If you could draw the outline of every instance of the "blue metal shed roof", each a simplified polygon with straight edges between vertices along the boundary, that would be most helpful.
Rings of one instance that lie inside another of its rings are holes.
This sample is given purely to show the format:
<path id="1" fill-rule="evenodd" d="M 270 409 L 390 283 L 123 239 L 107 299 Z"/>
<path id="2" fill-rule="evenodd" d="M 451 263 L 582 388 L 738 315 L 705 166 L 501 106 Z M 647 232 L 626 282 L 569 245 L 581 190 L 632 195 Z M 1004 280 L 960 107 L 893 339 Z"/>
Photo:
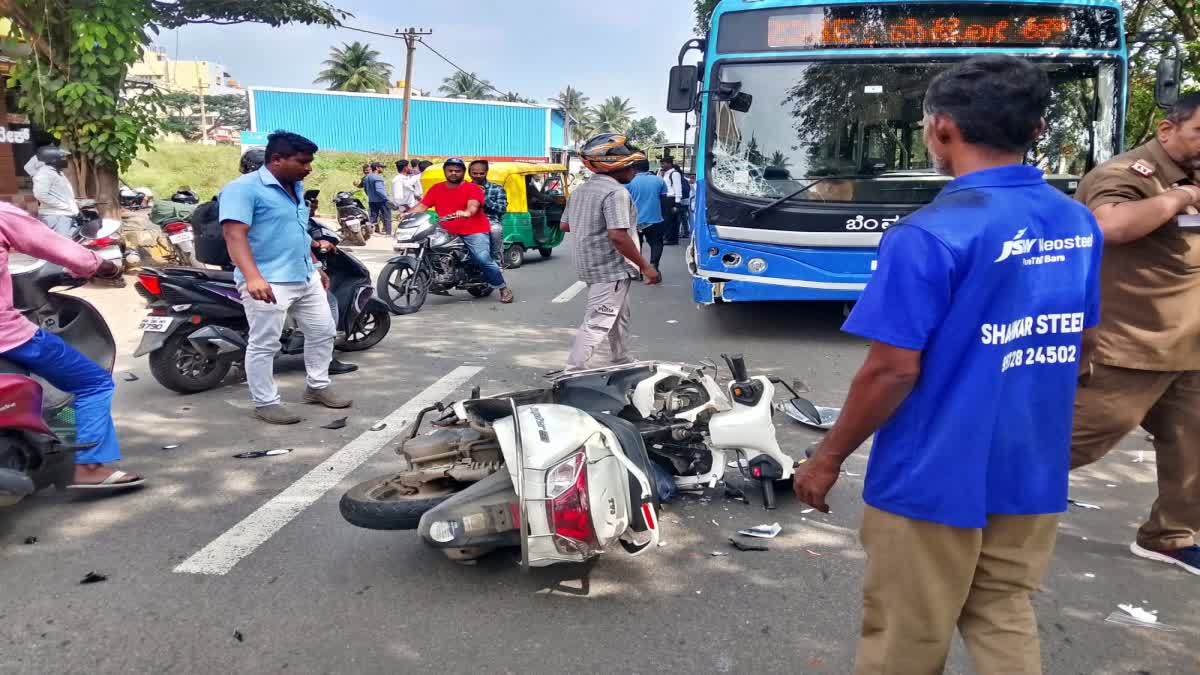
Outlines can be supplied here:
<path id="1" fill-rule="evenodd" d="M 415 155 L 521 158 L 530 159 L 546 158 L 555 138 L 562 138 L 561 119 L 556 129 L 551 126 L 551 108 L 507 103 L 413 97 L 409 136 L 409 153 Z M 400 97 L 334 92 L 253 88 L 249 92 L 253 130 L 258 131 L 288 130 L 307 136 L 324 149 L 363 152 L 399 152 L 403 101 Z"/>

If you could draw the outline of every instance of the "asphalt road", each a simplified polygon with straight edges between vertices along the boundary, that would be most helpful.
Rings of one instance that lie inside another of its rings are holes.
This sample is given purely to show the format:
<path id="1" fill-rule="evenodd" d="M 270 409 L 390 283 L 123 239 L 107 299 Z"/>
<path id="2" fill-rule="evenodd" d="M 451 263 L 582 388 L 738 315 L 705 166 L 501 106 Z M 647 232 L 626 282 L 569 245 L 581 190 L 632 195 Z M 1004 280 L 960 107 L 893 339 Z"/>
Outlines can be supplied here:
<path id="1" fill-rule="evenodd" d="M 853 458 L 831 498 L 832 514 L 805 513 L 789 496 L 774 513 L 724 499 L 719 489 L 705 499 L 682 497 L 663 516 L 666 546 L 635 559 L 615 550 L 587 569 L 558 566 L 522 576 L 505 555 L 463 567 L 422 546 L 415 534 L 362 531 L 342 521 L 336 503 L 347 487 L 394 467 L 391 438 L 421 396 L 462 396 L 476 383 L 487 393 L 538 384 L 542 373 L 562 367 L 583 299 L 553 303 L 575 281 L 569 244 L 547 261 L 532 255 L 524 268 L 507 273 L 519 301 L 510 306 L 466 296 L 432 297 L 420 314 L 395 318 L 391 333 L 376 349 L 350 358 L 363 368 L 335 384 L 356 399 L 346 428 L 332 432 L 318 427 L 345 414 L 306 407 L 308 421 L 291 428 L 268 427 L 250 419 L 246 386 L 235 381 L 207 394 L 179 397 L 152 380 L 145 359 L 130 358 L 142 309 L 131 289 L 83 289 L 107 314 L 120 341 L 116 407 L 127 467 L 148 476 L 149 487 L 120 496 L 89 499 L 46 492 L 0 514 L 0 673 L 116 673 L 651 672 L 849 673 L 860 616 L 861 550 L 856 539 L 866 449 Z M 1126 547 L 1155 493 L 1153 451 L 1139 433 L 1104 461 L 1072 477 L 1072 495 L 1102 510 L 1073 510 L 1064 516 L 1055 561 L 1036 600 L 1047 673 L 1178 673 L 1200 671 L 1195 654 L 1197 580 L 1181 571 L 1132 558 Z M 794 303 L 696 308 L 679 248 L 668 248 L 663 287 L 635 289 L 633 350 L 639 358 L 716 359 L 722 351 L 743 351 L 753 369 L 805 381 L 816 403 L 839 406 L 867 345 L 839 332 L 841 306 Z M 768 552 L 739 553 L 726 544 L 735 529 L 776 520 L 784 527 Z M 1150 606 L 1174 632 L 1105 623 L 1105 618 L 1125 601 Z M 290 358 L 276 368 L 285 400 L 298 401 L 303 385 L 302 364 Z M 817 436 L 784 419 L 779 430 L 784 447 L 796 455 Z M 233 459 L 236 451 L 289 447 L 292 454 L 255 460 Z M 949 672 L 972 672 L 968 656 L 956 643 Z M 377 269 L 388 253 L 374 243 L 361 256 Z M 79 584 L 92 571 L 109 576 L 104 583 Z M 392 422 L 383 432 L 368 431 L 381 418 Z"/>

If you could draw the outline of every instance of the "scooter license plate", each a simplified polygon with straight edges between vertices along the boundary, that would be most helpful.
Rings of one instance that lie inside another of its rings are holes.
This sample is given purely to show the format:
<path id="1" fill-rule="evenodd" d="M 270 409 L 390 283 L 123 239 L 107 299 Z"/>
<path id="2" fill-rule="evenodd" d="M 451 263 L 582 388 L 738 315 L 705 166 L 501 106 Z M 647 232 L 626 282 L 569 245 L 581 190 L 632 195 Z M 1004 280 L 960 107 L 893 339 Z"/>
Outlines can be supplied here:
<path id="1" fill-rule="evenodd" d="M 181 232 L 169 235 L 168 238 L 170 242 L 176 244 L 186 242 L 190 242 L 194 240 L 194 236 L 192 232 Z"/>
<path id="2" fill-rule="evenodd" d="M 170 317 L 146 317 L 138 324 L 138 330 L 149 332 L 167 332 L 171 321 Z"/>

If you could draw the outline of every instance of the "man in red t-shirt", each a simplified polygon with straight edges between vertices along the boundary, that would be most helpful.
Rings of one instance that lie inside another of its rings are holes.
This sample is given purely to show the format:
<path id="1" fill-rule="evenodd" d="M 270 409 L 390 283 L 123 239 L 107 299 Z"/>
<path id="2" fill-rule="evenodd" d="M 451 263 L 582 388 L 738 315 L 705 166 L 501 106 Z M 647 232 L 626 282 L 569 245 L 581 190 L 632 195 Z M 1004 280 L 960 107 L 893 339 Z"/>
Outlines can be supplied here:
<path id="1" fill-rule="evenodd" d="M 514 293 L 508 288 L 499 266 L 491 255 L 490 224 L 481 207 L 485 199 L 482 189 L 473 183 L 465 182 L 466 164 L 461 158 L 450 158 L 443 165 L 446 181 L 432 186 L 417 204 L 400 217 L 434 208 L 438 216 L 440 225 L 451 234 L 458 236 L 463 240 L 476 264 L 480 267 L 488 283 L 499 290 L 500 301 L 506 304 L 514 302 Z"/>

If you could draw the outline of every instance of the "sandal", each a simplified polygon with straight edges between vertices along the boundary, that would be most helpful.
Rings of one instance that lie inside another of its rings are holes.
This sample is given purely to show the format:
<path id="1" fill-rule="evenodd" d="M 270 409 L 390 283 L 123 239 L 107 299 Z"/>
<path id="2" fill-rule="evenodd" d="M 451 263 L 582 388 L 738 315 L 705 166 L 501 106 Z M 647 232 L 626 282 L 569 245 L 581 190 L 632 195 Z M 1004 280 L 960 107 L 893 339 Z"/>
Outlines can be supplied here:
<path id="1" fill-rule="evenodd" d="M 109 490 L 122 489 L 141 485 L 145 483 L 145 479 L 134 474 L 119 470 L 115 470 L 111 474 L 101 481 L 97 483 L 74 483 L 68 486 L 67 489 L 105 489 Z M 131 478 L 128 480 L 122 480 L 128 477 Z"/>

